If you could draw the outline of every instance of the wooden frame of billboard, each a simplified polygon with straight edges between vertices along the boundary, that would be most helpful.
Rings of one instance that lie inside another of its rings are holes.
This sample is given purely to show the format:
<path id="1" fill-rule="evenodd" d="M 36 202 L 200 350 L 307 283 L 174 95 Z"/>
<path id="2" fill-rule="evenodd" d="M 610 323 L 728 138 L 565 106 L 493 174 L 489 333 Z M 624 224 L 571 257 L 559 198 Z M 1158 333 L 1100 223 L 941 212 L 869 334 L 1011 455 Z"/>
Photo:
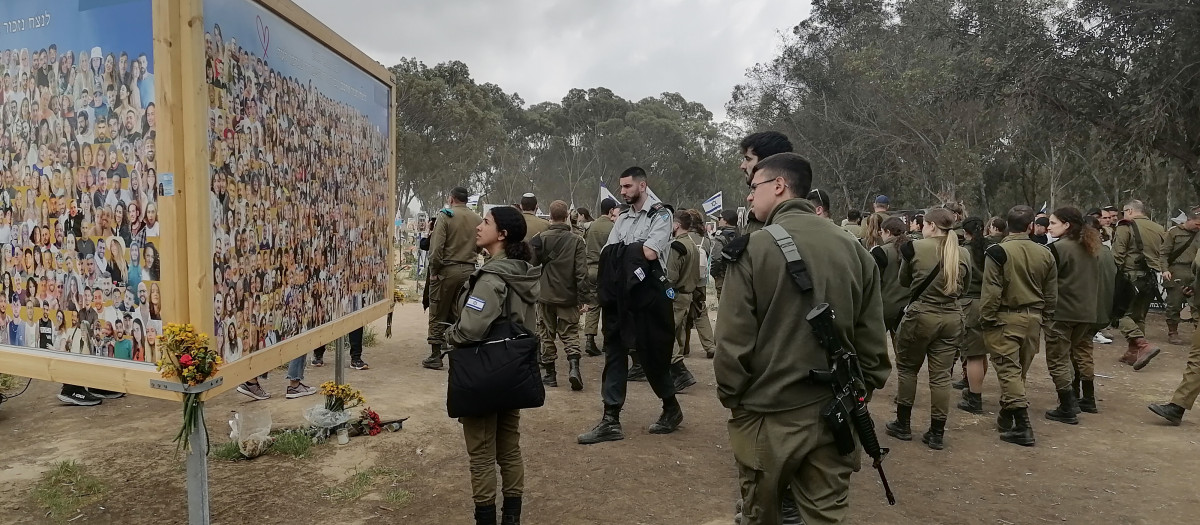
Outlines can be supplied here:
<path id="1" fill-rule="evenodd" d="M 208 181 L 208 117 L 207 85 L 203 78 L 205 62 L 203 0 L 152 0 L 156 107 L 158 107 L 157 152 L 158 172 L 175 174 L 175 196 L 159 198 L 159 212 L 164 233 L 160 240 L 164 322 L 189 322 L 206 333 L 213 334 L 213 286 L 210 245 L 212 241 Z M 181 399 L 181 394 L 151 387 L 151 380 L 162 379 L 152 365 L 81 355 L 57 353 L 0 345 L 0 371 L 14 375 L 173 400 Z M 241 382 L 268 371 L 385 315 L 391 308 L 392 271 L 383 300 L 263 350 L 248 355 L 219 369 L 224 382 L 203 394 L 206 399 L 236 387 Z M 395 88 L 391 72 L 289 0 L 253 0 L 384 84 L 393 92 Z M 394 150 L 388 164 L 389 210 L 396 207 L 395 183 L 396 171 Z M 395 145 L 395 101 L 389 96 L 389 145 Z M 392 268 L 392 249 L 387 250 L 388 268 Z"/>

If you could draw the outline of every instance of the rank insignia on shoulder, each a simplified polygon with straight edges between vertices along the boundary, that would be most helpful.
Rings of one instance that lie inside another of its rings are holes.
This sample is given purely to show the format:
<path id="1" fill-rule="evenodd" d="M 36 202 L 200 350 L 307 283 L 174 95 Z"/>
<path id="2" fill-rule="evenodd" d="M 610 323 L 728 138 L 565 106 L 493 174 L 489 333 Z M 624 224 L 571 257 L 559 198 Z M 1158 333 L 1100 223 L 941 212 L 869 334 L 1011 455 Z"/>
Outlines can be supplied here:
<path id="1" fill-rule="evenodd" d="M 986 255 L 995 262 L 1000 265 L 1004 265 L 1007 261 L 1007 254 L 1003 247 L 998 244 L 993 244 L 986 249 Z"/>
<path id="2" fill-rule="evenodd" d="M 666 291 L 666 295 L 669 299 L 673 299 L 672 300 L 676 298 L 676 293 L 674 289 L 669 287 Z"/>
<path id="3" fill-rule="evenodd" d="M 723 257 L 730 261 L 737 261 L 747 248 L 749 239 L 749 233 L 735 238 L 726 245 L 721 252 Z"/>
<path id="4" fill-rule="evenodd" d="M 475 296 L 469 296 L 465 306 L 473 310 L 478 311 L 482 311 L 486 304 L 485 301 Z"/>
<path id="5" fill-rule="evenodd" d="M 453 217 L 453 211 L 448 208 L 444 208 L 438 211 L 448 217 Z"/>

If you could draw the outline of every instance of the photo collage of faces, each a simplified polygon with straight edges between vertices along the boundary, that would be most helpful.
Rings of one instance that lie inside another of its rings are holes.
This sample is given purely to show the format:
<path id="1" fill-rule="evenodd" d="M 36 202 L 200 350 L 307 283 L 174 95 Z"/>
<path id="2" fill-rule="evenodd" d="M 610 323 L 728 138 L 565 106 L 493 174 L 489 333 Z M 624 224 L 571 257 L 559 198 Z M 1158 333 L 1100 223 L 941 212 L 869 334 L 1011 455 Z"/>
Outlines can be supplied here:
<path id="1" fill-rule="evenodd" d="M 154 83 L 147 56 L 96 47 L 75 51 L 52 45 L 38 49 L 5 49 L 0 52 L 0 180 L 0 263 L 0 344 L 152 362 L 158 358 L 158 335 L 162 333 L 159 253 L 156 248 L 160 229 L 156 200 Z"/>
<path id="2" fill-rule="evenodd" d="M 214 23 L 205 34 L 207 79 L 209 84 L 210 203 L 212 212 L 215 339 L 225 360 L 231 362 L 390 297 L 387 260 L 392 213 L 389 209 L 388 138 L 355 108 L 327 96 L 307 81 L 282 75 L 261 58 L 222 36 L 220 26 Z"/>

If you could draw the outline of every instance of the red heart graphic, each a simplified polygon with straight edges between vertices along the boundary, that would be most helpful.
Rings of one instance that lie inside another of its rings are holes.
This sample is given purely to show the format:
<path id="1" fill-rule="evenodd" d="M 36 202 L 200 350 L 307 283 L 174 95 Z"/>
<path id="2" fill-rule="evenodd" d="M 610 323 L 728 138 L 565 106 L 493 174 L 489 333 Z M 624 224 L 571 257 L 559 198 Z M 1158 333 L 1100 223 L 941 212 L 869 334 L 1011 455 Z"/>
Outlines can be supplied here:
<path id="1" fill-rule="evenodd" d="M 263 51 L 263 58 L 266 59 L 269 47 L 269 29 L 263 22 L 260 16 L 256 15 L 256 23 L 261 46 Z"/>

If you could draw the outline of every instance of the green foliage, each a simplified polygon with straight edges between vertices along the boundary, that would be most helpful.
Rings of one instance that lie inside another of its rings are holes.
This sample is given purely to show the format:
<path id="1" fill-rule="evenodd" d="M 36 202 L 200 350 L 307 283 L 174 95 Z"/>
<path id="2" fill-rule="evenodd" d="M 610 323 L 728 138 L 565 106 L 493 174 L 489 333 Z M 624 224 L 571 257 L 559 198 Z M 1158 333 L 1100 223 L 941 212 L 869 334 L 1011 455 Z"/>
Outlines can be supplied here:
<path id="1" fill-rule="evenodd" d="M 210 447 L 209 455 L 217 459 L 227 461 L 235 461 L 244 459 L 244 456 L 242 455 L 236 442 L 229 441 Z"/>
<path id="2" fill-rule="evenodd" d="M 363 348 L 373 347 L 379 345 L 379 338 L 378 334 L 372 326 L 365 326 L 362 342 Z"/>
<path id="3" fill-rule="evenodd" d="M 21 378 L 14 376 L 0 373 L 0 394 L 8 391 L 14 389 L 22 384 Z"/>
<path id="4" fill-rule="evenodd" d="M 354 473 L 344 481 L 326 488 L 322 493 L 322 496 L 336 502 L 342 503 L 356 501 L 377 489 L 385 489 L 381 499 L 389 503 L 402 506 L 411 500 L 411 493 L 397 486 L 411 478 L 411 473 L 396 469 L 376 466 L 365 470 L 354 469 Z"/>
<path id="5" fill-rule="evenodd" d="M 277 433 L 274 436 L 275 439 L 268 451 L 270 454 L 286 456 L 296 459 L 302 459 L 308 457 L 312 444 L 312 437 L 304 432 L 300 431 L 290 430 Z"/>
<path id="6" fill-rule="evenodd" d="M 106 487 L 99 479 L 91 475 L 83 464 L 70 460 L 57 462 L 51 469 L 43 475 L 32 491 L 33 500 L 47 512 L 49 517 L 56 522 L 66 522 L 82 514 L 84 508 L 100 502 L 105 495 Z"/>

